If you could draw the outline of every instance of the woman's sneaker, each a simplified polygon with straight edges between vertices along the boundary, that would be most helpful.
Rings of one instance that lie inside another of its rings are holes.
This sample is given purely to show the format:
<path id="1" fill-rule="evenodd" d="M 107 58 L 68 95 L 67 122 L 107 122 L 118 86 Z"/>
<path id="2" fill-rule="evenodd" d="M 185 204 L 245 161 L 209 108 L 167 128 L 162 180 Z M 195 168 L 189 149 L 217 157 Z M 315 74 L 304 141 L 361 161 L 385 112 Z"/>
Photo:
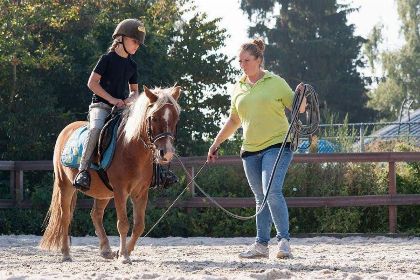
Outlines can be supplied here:
<path id="1" fill-rule="evenodd" d="M 291 256 L 291 250 L 288 239 L 283 238 L 279 241 L 278 246 L 277 258 L 287 258 Z"/>
<path id="2" fill-rule="evenodd" d="M 250 246 L 243 252 L 239 254 L 239 257 L 242 258 L 268 258 L 269 256 L 269 251 L 268 246 L 256 242 Z"/>

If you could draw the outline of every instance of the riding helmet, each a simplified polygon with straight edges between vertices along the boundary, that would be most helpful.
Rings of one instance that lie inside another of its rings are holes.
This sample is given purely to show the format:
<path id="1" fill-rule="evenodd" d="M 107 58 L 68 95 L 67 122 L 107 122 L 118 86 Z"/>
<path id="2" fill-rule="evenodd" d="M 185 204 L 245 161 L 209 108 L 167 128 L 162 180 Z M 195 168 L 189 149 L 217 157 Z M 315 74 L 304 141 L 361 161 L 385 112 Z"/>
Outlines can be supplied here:
<path id="1" fill-rule="evenodd" d="M 143 45 L 146 33 L 146 32 L 144 24 L 140 21 L 136 19 L 125 19 L 118 24 L 112 36 L 113 40 L 114 39 L 118 36 L 125 36 L 138 40 Z"/>

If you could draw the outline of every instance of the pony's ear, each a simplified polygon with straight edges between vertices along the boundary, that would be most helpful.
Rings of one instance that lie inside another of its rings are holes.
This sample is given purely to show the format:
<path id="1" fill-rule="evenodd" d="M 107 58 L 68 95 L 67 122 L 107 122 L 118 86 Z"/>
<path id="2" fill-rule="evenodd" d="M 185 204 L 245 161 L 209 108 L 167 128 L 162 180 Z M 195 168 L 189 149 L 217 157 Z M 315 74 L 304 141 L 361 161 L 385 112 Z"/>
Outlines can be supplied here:
<path id="1" fill-rule="evenodd" d="M 172 97 L 176 100 L 178 100 L 179 97 L 181 92 L 180 90 L 181 88 L 180 86 L 176 86 L 173 91 L 172 93 Z"/>
<path id="2" fill-rule="evenodd" d="M 152 104 L 153 103 L 158 99 L 158 96 L 157 96 L 148 88 L 144 85 L 143 88 L 146 95 Z"/>

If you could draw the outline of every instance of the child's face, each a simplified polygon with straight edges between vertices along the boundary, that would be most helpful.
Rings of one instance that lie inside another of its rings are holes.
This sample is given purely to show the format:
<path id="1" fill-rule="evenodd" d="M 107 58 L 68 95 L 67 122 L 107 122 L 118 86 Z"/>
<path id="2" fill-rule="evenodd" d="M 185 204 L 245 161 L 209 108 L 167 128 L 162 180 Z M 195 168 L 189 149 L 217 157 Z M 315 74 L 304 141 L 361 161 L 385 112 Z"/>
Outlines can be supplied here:
<path id="1" fill-rule="evenodd" d="M 134 55 L 137 50 L 140 46 L 140 42 L 138 40 L 128 37 L 124 37 L 124 42 L 126 50 L 130 53 L 128 54 Z"/>

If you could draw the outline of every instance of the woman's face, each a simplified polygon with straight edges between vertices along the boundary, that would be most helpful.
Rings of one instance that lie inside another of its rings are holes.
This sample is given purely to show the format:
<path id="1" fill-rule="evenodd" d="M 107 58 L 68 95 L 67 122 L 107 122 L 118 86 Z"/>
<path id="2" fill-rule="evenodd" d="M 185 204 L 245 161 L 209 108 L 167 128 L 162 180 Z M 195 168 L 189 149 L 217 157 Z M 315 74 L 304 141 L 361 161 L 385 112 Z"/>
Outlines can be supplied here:
<path id="1" fill-rule="evenodd" d="M 124 37 L 124 43 L 126 50 L 130 53 L 128 54 L 134 55 L 137 50 L 140 46 L 141 45 L 139 41 L 135 39 L 128 37 Z"/>
<path id="2" fill-rule="evenodd" d="M 261 58 L 258 58 L 258 59 L 247 51 L 241 51 L 239 55 L 239 63 L 241 68 L 247 76 L 254 75 L 258 73 L 260 69 L 261 62 Z"/>

